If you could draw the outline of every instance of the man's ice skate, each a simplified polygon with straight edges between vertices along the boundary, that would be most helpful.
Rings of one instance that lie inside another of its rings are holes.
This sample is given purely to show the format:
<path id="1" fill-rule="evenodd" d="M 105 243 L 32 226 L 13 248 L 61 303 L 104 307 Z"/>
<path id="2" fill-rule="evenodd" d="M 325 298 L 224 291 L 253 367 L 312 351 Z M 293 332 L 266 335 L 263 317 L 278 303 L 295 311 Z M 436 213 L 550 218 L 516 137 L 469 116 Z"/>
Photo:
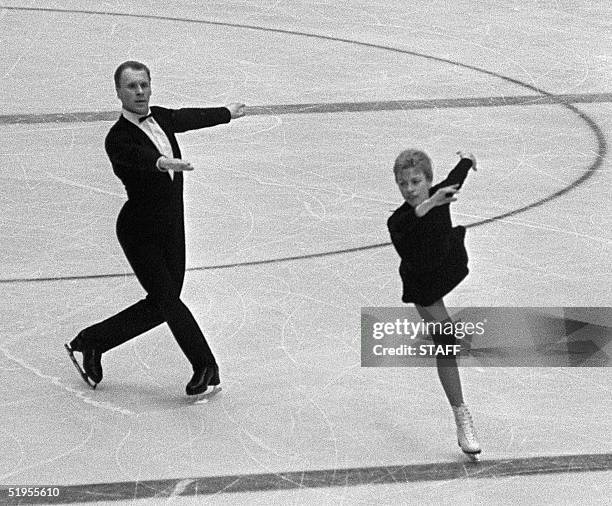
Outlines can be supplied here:
<path id="1" fill-rule="evenodd" d="M 463 452 L 473 461 L 478 461 L 481 448 L 479 443 L 475 435 L 472 418 L 467 406 L 464 404 L 458 407 L 452 407 L 454 413 L 457 430 L 458 443 Z"/>
<path id="2" fill-rule="evenodd" d="M 219 375 L 219 369 L 217 364 L 210 364 L 195 370 L 192 378 L 186 387 L 186 395 L 195 397 L 199 401 L 210 396 L 218 393 L 221 389 L 219 386 L 220 382 Z"/>
<path id="3" fill-rule="evenodd" d="M 64 345 L 68 353 L 70 358 L 83 380 L 94 390 L 98 384 L 92 380 L 86 373 L 78 362 L 74 355 L 73 350 L 66 342 Z"/>

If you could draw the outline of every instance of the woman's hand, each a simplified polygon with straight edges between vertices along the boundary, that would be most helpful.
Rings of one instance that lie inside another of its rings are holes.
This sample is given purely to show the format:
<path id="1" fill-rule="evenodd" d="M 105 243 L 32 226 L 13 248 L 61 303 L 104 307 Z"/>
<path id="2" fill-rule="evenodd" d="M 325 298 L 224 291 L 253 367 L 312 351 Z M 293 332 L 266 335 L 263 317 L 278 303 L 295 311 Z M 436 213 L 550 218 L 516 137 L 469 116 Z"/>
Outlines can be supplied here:
<path id="1" fill-rule="evenodd" d="M 476 159 L 474 155 L 471 153 L 460 150 L 455 153 L 460 156 L 460 158 L 464 159 L 462 158 L 470 159 L 472 162 L 472 169 L 476 171 L 477 170 L 476 163 Z"/>
<path id="2" fill-rule="evenodd" d="M 457 200 L 456 194 L 459 192 L 459 184 L 444 187 L 439 189 L 429 198 L 424 201 L 415 208 L 415 213 L 418 218 L 422 217 L 428 213 L 432 209 L 437 206 L 448 204 Z"/>
<path id="3" fill-rule="evenodd" d="M 448 204 L 457 200 L 456 194 L 459 192 L 459 184 L 455 184 L 450 186 L 439 188 L 429 199 L 433 205 L 433 207 Z"/>

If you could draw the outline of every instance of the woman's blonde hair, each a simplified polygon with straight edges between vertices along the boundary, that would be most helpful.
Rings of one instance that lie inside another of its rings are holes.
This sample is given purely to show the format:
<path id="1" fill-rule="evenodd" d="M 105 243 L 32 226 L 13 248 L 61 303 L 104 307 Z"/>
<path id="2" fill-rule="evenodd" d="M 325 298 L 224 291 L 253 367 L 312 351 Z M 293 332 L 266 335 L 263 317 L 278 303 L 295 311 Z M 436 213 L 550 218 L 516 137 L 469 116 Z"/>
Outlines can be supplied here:
<path id="1" fill-rule="evenodd" d="M 411 169 L 422 172 L 426 180 L 430 182 L 433 180 L 433 171 L 432 162 L 428 155 L 423 151 L 415 149 L 408 149 L 401 152 L 396 159 L 393 168 L 396 180 L 398 179 L 402 170 Z"/>

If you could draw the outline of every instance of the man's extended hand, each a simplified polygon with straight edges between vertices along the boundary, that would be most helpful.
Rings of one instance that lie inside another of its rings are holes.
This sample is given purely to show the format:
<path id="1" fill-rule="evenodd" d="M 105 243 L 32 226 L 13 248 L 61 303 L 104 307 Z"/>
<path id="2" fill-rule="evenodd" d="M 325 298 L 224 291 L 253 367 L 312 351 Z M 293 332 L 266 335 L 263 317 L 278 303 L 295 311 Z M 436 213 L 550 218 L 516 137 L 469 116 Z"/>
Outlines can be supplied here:
<path id="1" fill-rule="evenodd" d="M 231 114 L 231 119 L 234 119 L 239 118 L 244 116 L 246 111 L 245 110 L 246 106 L 242 103 L 231 103 L 225 106 L 230 112 Z"/>
<path id="2" fill-rule="evenodd" d="M 176 172 L 189 171 L 195 170 L 194 168 L 190 163 L 180 159 L 174 158 L 162 157 L 158 162 L 158 167 L 162 170 L 167 172 L 171 170 Z"/>

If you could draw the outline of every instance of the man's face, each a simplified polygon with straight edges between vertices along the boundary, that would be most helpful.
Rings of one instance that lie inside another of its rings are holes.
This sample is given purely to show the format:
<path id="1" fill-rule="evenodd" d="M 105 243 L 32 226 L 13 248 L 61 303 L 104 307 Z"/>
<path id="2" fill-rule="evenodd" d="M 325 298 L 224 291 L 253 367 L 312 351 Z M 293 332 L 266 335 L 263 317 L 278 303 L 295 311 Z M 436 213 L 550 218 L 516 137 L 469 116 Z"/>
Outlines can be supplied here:
<path id="1" fill-rule="evenodd" d="M 145 70 L 136 70 L 128 68 L 121 73 L 120 84 L 117 90 L 117 96 L 121 102 L 124 109 L 140 115 L 146 115 L 149 110 L 149 101 L 151 94 L 151 89 L 150 80 Z"/>

